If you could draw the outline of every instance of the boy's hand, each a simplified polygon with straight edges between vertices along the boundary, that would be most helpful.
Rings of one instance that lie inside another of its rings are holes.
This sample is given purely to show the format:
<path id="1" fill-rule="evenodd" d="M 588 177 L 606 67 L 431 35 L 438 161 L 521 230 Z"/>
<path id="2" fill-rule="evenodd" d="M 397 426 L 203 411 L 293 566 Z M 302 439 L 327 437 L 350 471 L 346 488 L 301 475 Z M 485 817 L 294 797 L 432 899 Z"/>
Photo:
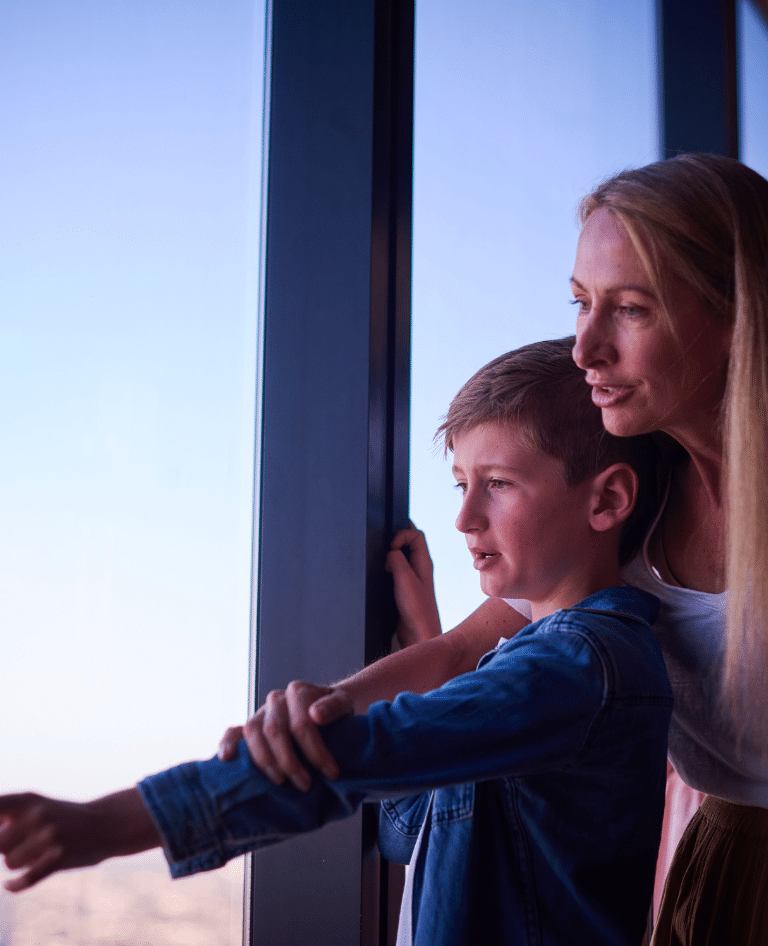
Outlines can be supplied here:
<path id="1" fill-rule="evenodd" d="M 299 760 L 294 748 L 294 740 L 310 763 L 330 779 L 338 778 L 338 765 L 325 747 L 318 728 L 354 712 L 353 702 L 341 687 L 320 687 L 304 681 L 292 681 L 285 690 L 274 690 L 269 693 L 265 702 L 243 727 L 233 727 L 227 730 L 220 744 L 219 757 L 224 761 L 233 758 L 238 739 L 245 738 L 253 763 L 275 784 L 282 784 L 286 776 L 298 790 L 307 791 L 311 784 L 311 777 Z"/>
<path id="2" fill-rule="evenodd" d="M 433 565 L 428 549 L 424 533 L 415 528 L 399 531 L 393 539 L 385 568 L 393 576 L 395 597 L 400 616 L 397 632 L 398 643 L 403 647 L 438 636 L 442 631 L 434 592 L 433 577 Z M 402 550 L 404 545 L 410 548 L 410 562 Z"/>
<path id="3" fill-rule="evenodd" d="M 12 892 L 25 890 L 54 872 L 72 868 L 91 866 L 109 857 L 132 854 L 161 845 L 161 839 L 138 791 L 134 788 L 85 803 L 65 802 L 30 793 L 0 795 L 0 850 L 9 869 L 24 871 L 5 883 L 5 889 Z"/>
<path id="4" fill-rule="evenodd" d="M 310 775 L 298 759 L 294 747 L 295 742 L 311 764 L 330 779 L 338 778 L 338 766 L 323 743 L 318 727 L 355 712 L 353 700 L 343 686 L 321 687 L 302 681 L 294 681 L 284 690 L 271 691 L 262 707 L 242 726 L 230 727 L 220 741 L 218 755 L 223 762 L 234 758 L 238 741 L 244 737 L 254 764 L 275 784 L 280 785 L 287 776 L 296 788 L 307 791 L 311 783 Z M 385 567 L 393 575 L 396 599 L 401 617 L 397 635 L 401 647 L 440 636 L 441 629 L 432 580 L 433 568 L 423 533 L 413 527 L 396 533 Z M 410 563 L 401 550 L 406 544 L 410 549 Z"/>

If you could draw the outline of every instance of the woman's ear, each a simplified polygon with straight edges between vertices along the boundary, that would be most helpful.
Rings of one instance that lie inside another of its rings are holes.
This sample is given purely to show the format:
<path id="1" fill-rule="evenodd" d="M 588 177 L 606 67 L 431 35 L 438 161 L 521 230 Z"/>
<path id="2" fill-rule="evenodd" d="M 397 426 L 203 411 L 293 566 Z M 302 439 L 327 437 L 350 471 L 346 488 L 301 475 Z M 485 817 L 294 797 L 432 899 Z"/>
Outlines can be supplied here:
<path id="1" fill-rule="evenodd" d="M 637 499 L 639 484 L 638 475 L 628 463 L 616 463 L 595 476 L 593 482 L 593 500 L 590 513 L 590 524 L 597 532 L 604 532 L 623 523 L 630 515 Z"/>

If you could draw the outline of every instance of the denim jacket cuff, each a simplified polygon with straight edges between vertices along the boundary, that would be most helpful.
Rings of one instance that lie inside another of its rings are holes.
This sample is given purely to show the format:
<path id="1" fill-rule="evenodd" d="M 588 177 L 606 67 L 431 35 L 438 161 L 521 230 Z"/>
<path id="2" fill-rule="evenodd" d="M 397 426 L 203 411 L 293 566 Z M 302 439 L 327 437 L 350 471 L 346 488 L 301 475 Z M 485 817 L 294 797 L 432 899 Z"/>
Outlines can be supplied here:
<path id="1" fill-rule="evenodd" d="M 218 868 L 233 858 L 259 846 L 259 824 L 252 811 L 247 836 L 234 829 L 226 809 L 231 806 L 232 795 L 239 796 L 246 782 L 254 795 L 264 791 L 268 783 L 253 766 L 246 763 L 241 752 L 235 760 L 223 764 L 216 758 L 207 761 L 186 763 L 145 778 L 137 787 L 163 839 L 163 848 L 172 876 L 176 878 Z"/>

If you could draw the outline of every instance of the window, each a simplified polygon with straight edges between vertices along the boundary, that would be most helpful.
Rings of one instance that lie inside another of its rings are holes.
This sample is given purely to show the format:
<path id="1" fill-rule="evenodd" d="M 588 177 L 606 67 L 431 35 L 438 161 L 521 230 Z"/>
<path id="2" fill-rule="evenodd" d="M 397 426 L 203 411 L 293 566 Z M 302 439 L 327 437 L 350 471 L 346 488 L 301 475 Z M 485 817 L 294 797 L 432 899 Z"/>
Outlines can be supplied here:
<path id="1" fill-rule="evenodd" d="M 483 600 L 462 538 L 452 525 L 450 465 L 432 451 L 431 439 L 453 395 L 472 373 L 496 355 L 532 341 L 571 334 L 575 324 L 568 285 L 578 233 L 574 216 L 578 200 L 600 179 L 624 167 L 641 165 L 658 158 L 655 3 L 596 1 L 585 4 L 555 2 L 478 4 L 467 19 L 465 4 L 451 0 L 417 0 L 414 159 L 413 340 L 411 459 L 411 518 L 426 532 L 436 567 L 436 583 L 444 630 L 452 627 Z"/>
<path id="2" fill-rule="evenodd" d="M 761 10 L 752 0 L 740 0 L 738 7 L 739 17 L 739 90 L 741 158 L 748 165 L 768 178 L 768 77 L 766 73 L 768 58 L 768 11 L 764 5 Z"/>
<path id="3" fill-rule="evenodd" d="M 258 661 L 262 691 L 303 673 L 320 681 L 351 671 L 380 651 L 385 628 L 379 565 L 389 533 L 404 518 L 403 363 L 408 361 L 401 316 L 407 312 L 409 207 L 409 3 L 278 1 L 266 3 L 272 36 L 270 173 L 266 261 L 264 402 L 255 418 L 264 0 L 184 3 L 27 0 L 0 12 L 0 61 L 7 90 L 1 277 L 6 318 L 0 327 L 4 512 L 6 594 L 0 599 L 6 647 L 0 671 L 4 791 L 25 787 L 86 798 L 188 757 L 211 754 L 224 727 L 241 718 L 246 705 L 253 430 L 264 419 L 260 583 Z M 431 455 L 430 439 L 453 394 L 473 371 L 503 350 L 573 330 L 567 283 L 576 240 L 575 205 L 596 180 L 626 165 L 643 164 L 658 157 L 655 4 L 648 0 L 476 4 L 469 19 L 460 0 L 417 0 L 411 514 L 431 540 L 445 628 L 480 603 L 462 540 L 450 522 L 448 465 Z M 58 944 L 120 941 L 231 946 L 240 941 L 240 866 L 171 886 L 158 858 L 137 861 L 130 894 L 114 880 L 122 867 L 56 877 L 22 900 L 0 895 L 0 943 L 27 934 Z M 376 899 L 388 884 L 374 857 L 370 815 L 258 856 L 255 869 L 254 942 L 288 925 L 295 943 L 384 943 L 394 924 L 378 920 Z M 759 73 L 765 29 L 751 4 L 743 1 L 745 158 L 760 167 Z M 127 927 L 139 904 L 155 916 L 147 927 Z"/>
<path id="4" fill-rule="evenodd" d="M 263 56 L 264 10 L 260 0 L 166 4 L 140 0 L 111 3 L 32 1 L 2 6 L 0 29 L 3 83 L 2 318 L 0 322 L 4 592 L 0 599 L 4 652 L 0 671 L 2 790 L 31 789 L 87 799 L 183 759 L 212 755 L 225 726 L 243 719 L 247 706 Z M 20 898 L 0 892 L 0 942 L 100 945 L 107 942 L 228 946 L 241 942 L 242 865 L 172 886 L 160 854 L 113 863 L 89 872 L 61 874 Z"/>

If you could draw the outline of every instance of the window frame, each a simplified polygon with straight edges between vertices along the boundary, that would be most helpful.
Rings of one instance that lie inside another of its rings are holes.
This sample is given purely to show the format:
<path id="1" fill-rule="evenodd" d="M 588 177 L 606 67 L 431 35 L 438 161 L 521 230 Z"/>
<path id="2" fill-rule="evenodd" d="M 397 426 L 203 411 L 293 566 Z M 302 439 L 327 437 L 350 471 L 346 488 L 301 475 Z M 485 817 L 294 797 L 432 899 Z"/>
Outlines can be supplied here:
<path id="1" fill-rule="evenodd" d="M 296 677 L 322 682 L 338 679 L 386 652 L 394 627 L 394 606 L 383 564 L 392 532 L 407 524 L 413 72 L 413 0 L 274 0 L 268 11 L 268 94 L 263 255 L 264 265 L 260 439 L 254 567 L 253 650 L 255 703 Z M 254 855 L 250 870 L 250 943 L 387 943 L 397 925 L 387 906 L 387 891 L 398 882 L 375 850 L 376 812 L 365 808 L 353 818 Z"/>

